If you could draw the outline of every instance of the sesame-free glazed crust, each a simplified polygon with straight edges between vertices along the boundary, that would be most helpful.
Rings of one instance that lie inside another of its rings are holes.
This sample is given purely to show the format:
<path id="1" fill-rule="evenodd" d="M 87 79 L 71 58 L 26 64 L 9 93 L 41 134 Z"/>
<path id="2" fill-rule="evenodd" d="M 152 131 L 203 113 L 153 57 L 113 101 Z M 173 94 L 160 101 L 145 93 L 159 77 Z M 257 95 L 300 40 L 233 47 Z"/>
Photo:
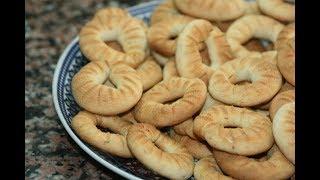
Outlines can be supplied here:
<path id="1" fill-rule="evenodd" d="M 80 71 L 73 77 L 71 86 L 72 88 L 72 92 L 76 102 L 83 108 L 90 112 L 99 114 L 104 115 L 115 115 L 127 111 L 133 107 L 139 100 L 142 95 L 143 88 L 140 76 L 137 73 L 134 69 L 124 64 L 119 64 L 110 69 L 106 61 L 92 61 L 80 69 Z M 116 88 L 110 87 L 103 83 L 108 79 L 116 86 Z"/>
<path id="2" fill-rule="evenodd" d="M 258 179 L 264 180 L 287 179 L 294 174 L 295 168 L 293 164 L 288 161 L 285 157 L 280 151 L 275 144 L 269 151 L 268 149 L 267 155 L 259 159 L 252 158 L 248 157 L 215 150 L 213 152 L 215 158 L 218 164 L 222 171 L 231 176 L 237 179 L 243 179 L 254 180 Z"/>
<path id="3" fill-rule="evenodd" d="M 123 62 L 128 65 L 134 68 L 141 64 L 144 59 L 146 55 L 147 47 L 147 43 L 146 30 L 142 23 L 133 17 L 123 16 L 110 17 L 105 15 L 97 16 L 86 24 L 81 30 L 79 36 L 79 41 L 81 52 L 87 57 L 89 61 L 107 61 L 109 64 L 111 66 L 119 62 Z M 117 51 L 106 44 L 105 41 L 115 41 L 115 40 L 119 42 L 123 48 L 124 52 Z"/>
<path id="4" fill-rule="evenodd" d="M 161 127 L 174 125 L 182 122 L 186 120 L 191 117 L 202 107 L 205 100 L 206 94 L 206 87 L 204 83 L 199 79 L 190 79 L 178 77 L 174 77 L 170 79 L 159 83 L 152 87 L 151 89 L 144 93 L 134 110 L 134 115 L 137 121 L 145 123 L 149 123 L 154 125 L 157 127 Z M 171 104 L 164 104 L 164 103 L 172 100 L 176 100 L 176 101 Z M 175 99 L 179 98 L 178 100 Z"/>
<path id="5" fill-rule="evenodd" d="M 81 139 L 104 152 L 108 153 L 125 158 L 129 158 L 133 157 L 127 145 L 126 135 L 128 128 L 133 124 L 128 121 L 124 120 L 118 116 L 102 116 L 98 115 L 85 111 L 80 111 L 72 120 L 71 125 L 73 129 L 76 133 Z M 115 133 L 105 132 L 101 131 L 98 127 L 107 128 Z"/>
<path id="6" fill-rule="evenodd" d="M 230 106 L 222 105 L 218 105 L 200 113 L 194 120 L 194 125 L 193 129 L 195 134 L 199 137 L 207 141 L 209 145 L 216 149 L 225 151 L 231 153 L 242 155 L 252 155 L 257 154 L 263 152 L 267 150 L 272 146 L 274 142 L 272 132 L 272 125 L 270 119 L 263 115 L 259 113 L 249 110 L 245 108 L 241 108 Z"/>
<path id="7" fill-rule="evenodd" d="M 276 51 L 272 50 L 272 51 L 259 52 L 255 51 L 250 51 L 243 46 L 243 44 L 252 38 L 262 39 L 266 39 L 274 43 L 275 43 L 281 30 L 283 29 L 284 25 L 277 21 L 267 16 L 263 15 L 246 15 L 234 21 L 228 29 L 226 33 L 226 38 L 231 48 L 232 52 L 235 57 L 240 57 L 253 56 L 264 57 L 271 60 L 276 58 Z"/>
<path id="8" fill-rule="evenodd" d="M 186 148 L 182 145 L 168 136 L 160 132 L 160 131 L 150 124 L 139 123 L 130 127 L 128 131 L 127 138 L 128 146 L 133 155 L 143 164 L 148 168 L 156 172 L 165 177 L 172 179 L 187 179 L 193 174 L 194 164 L 192 155 L 188 152 Z"/>
<path id="9" fill-rule="evenodd" d="M 200 78 L 207 84 L 210 77 L 213 71 L 221 65 L 226 62 L 232 59 L 230 47 L 228 45 L 223 33 L 217 27 L 212 25 L 209 21 L 198 19 L 200 20 L 194 20 L 189 23 L 180 34 L 178 38 L 177 44 L 176 59 L 176 66 L 179 73 L 181 77 L 192 78 Z M 201 42 L 205 42 L 207 46 L 211 63 L 210 62 L 210 66 L 203 63 L 202 57 L 199 51 L 198 46 Z"/>
<path id="10" fill-rule="evenodd" d="M 212 75 L 209 82 L 208 89 L 213 98 L 226 104 L 230 104 L 243 107 L 254 106 L 260 104 L 265 103 L 272 99 L 280 89 L 282 84 L 282 77 L 279 71 L 276 66 L 266 61 L 254 58 L 237 58 L 237 59 L 224 63 L 220 68 L 215 71 Z M 251 83 L 239 85 L 235 83 L 243 81 L 251 81 Z"/>

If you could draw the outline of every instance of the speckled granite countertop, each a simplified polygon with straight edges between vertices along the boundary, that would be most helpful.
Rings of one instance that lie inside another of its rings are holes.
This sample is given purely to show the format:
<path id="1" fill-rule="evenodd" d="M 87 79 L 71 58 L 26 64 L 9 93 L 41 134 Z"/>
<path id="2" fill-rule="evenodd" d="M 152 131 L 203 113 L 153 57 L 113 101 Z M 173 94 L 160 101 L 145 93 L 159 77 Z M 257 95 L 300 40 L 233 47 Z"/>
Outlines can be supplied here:
<path id="1" fill-rule="evenodd" d="M 139 3 L 146 2 L 147 0 L 79 0 L 57 0 L 53 1 L 47 0 L 27 0 L 25 7 L 26 12 L 25 35 L 25 76 L 26 74 L 25 84 L 25 179 L 122 179 L 122 178 L 96 162 L 83 151 L 78 146 L 67 134 L 59 120 L 54 108 L 51 93 L 52 89 L 51 85 L 54 71 L 57 62 L 60 55 L 68 44 L 78 33 L 82 25 L 90 19 L 96 10 L 102 7 L 111 6 L 129 7 Z"/>

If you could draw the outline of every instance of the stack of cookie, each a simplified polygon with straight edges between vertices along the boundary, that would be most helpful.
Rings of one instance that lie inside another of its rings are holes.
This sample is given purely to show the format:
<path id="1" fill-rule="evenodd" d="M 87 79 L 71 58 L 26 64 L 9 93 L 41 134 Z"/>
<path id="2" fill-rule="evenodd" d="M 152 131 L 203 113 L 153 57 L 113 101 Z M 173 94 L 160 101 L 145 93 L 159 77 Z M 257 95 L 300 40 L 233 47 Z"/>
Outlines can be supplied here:
<path id="1" fill-rule="evenodd" d="M 125 10 L 118 8 L 105 8 L 98 11 L 90 22 L 81 29 L 79 44 L 82 52 L 90 62 L 86 65 L 72 78 L 72 90 L 75 100 L 83 109 L 72 119 L 72 127 L 81 139 L 104 152 L 126 158 L 136 158 L 148 168 L 167 178 L 174 179 L 187 179 L 193 175 L 197 179 L 286 179 L 294 176 L 295 168 L 295 44 L 294 4 L 278 0 L 259 0 L 251 2 L 240 0 L 166 0 L 154 9 L 149 26 L 132 16 Z M 170 127 L 167 132 L 160 131 L 165 127 Z M 266 40 L 267 44 L 262 45 L 260 40 Z"/>

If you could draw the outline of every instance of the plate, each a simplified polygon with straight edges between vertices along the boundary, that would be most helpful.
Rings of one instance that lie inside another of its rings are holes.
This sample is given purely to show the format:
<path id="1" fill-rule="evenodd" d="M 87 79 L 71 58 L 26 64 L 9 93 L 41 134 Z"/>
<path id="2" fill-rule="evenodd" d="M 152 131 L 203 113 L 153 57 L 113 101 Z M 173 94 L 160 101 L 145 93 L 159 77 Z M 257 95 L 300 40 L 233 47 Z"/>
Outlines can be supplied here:
<path id="1" fill-rule="evenodd" d="M 143 179 L 164 179 L 164 178 L 145 168 L 138 160 L 131 158 L 127 159 L 118 157 L 105 153 L 100 152 L 80 139 L 71 128 L 71 120 L 80 110 L 80 108 L 75 101 L 71 91 L 71 81 L 73 77 L 88 61 L 80 51 L 79 42 L 79 37 L 76 37 L 67 47 L 59 59 L 54 75 L 52 87 L 53 91 L 53 99 L 55 108 L 61 122 L 68 133 L 71 137 L 86 153 L 107 168 L 128 179 L 138 180 Z M 153 2 L 144 3 L 127 9 L 131 15 L 143 20 L 147 23 L 153 10 L 161 1 L 151 1 Z"/>

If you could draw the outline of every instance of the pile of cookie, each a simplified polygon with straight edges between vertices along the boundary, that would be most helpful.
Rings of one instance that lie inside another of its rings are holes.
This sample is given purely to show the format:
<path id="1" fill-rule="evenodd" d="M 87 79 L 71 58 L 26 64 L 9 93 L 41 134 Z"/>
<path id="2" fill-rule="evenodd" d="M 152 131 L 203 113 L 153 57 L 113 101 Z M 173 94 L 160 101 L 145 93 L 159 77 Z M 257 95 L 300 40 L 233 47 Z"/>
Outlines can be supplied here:
<path id="1" fill-rule="evenodd" d="M 172 179 L 187 179 L 193 175 L 197 179 L 283 179 L 294 178 L 295 164 L 295 44 L 294 4 L 280 0 L 260 0 L 248 2 L 243 0 L 164 0 L 152 13 L 150 25 L 130 15 L 126 10 L 118 8 L 103 8 L 80 30 L 79 39 L 81 51 L 90 62 L 78 71 L 72 79 L 72 91 L 75 99 L 82 109 L 72 120 L 72 127 L 81 139 L 104 152 L 124 158 L 136 158 L 147 168 L 165 177 Z M 265 40 L 265 44 L 261 44 L 261 40 Z"/>

